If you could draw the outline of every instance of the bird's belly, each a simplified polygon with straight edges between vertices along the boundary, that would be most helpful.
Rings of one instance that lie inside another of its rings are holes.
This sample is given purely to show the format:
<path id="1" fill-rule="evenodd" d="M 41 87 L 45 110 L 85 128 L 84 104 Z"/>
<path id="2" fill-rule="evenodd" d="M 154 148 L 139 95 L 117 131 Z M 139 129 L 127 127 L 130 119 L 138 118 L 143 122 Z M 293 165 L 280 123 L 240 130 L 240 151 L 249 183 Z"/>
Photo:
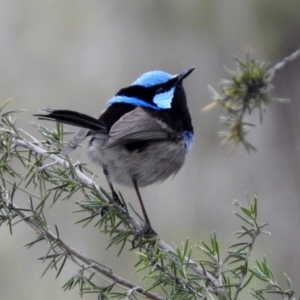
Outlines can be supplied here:
<path id="1" fill-rule="evenodd" d="M 136 180 L 139 186 L 146 186 L 156 182 L 162 182 L 170 176 L 176 174 L 183 165 L 187 151 L 186 143 L 182 140 L 173 142 L 167 141 L 161 141 L 153 142 L 140 152 L 139 149 L 133 150 L 129 150 L 123 145 L 118 145 L 107 148 L 103 147 L 105 140 L 100 139 L 96 139 L 91 144 L 88 151 L 89 156 L 92 161 L 107 169 L 111 181 L 115 183 L 132 186 L 132 180 Z"/>

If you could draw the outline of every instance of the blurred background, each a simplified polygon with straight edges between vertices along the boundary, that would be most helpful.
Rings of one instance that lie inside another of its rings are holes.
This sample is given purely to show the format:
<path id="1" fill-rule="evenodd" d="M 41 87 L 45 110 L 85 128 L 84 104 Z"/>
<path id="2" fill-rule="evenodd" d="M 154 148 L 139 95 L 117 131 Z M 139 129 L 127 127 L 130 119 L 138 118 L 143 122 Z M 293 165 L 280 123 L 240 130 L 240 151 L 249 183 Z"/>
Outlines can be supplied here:
<path id="1" fill-rule="evenodd" d="M 283 272 L 287 273 L 294 283 L 299 297 L 300 289 L 300 234 L 300 126 L 299 122 L 300 100 L 300 59 L 289 65 L 276 76 L 272 93 L 275 97 L 292 99 L 288 104 L 271 103 L 268 107 L 261 126 L 255 127 L 248 136 L 249 141 L 259 150 L 250 154 L 240 145 L 231 157 L 227 155 L 229 148 L 221 149 L 218 136 L 221 107 L 203 114 L 199 111 L 212 100 L 208 85 L 218 88 L 219 81 L 226 76 L 224 65 L 230 69 L 235 69 L 234 56 L 244 60 L 248 49 L 253 49 L 253 57 L 270 62 L 270 66 L 297 49 L 300 42 L 300 5 L 298 0 L 232 1 L 200 1 L 192 0 L 140 1 L 136 0 L 120 1 L 114 0 L 66 1 L 2 0 L 0 7 L 0 102 L 13 98 L 8 109 L 28 109 L 26 113 L 19 114 L 18 126 L 37 136 L 30 122 L 38 122 L 32 115 L 42 108 L 63 108 L 77 110 L 94 116 L 105 109 L 107 100 L 121 88 L 127 86 L 141 74 L 150 70 L 159 69 L 175 74 L 192 66 L 197 68 L 185 82 L 186 91 L 195 129 L 195 143 L 185 165 L 176 177 L 161 184 L 148 187 L 141 190 L 146 207 L 154 228 L 165 241 L 179 245 L 188 237 L 191 245 L 199 244 L 201 240 L 208 241 L 210 232 L 216 230 L 223 253 L 234 240 L 231 233 L 239 229 L 240 223 L 232 213 L 236 209 L 232 204 L 233 198 L 246 203 L 245 191 L 251 197 L 258 195 L 260 220 L 270 224 L 267 229 L 272 232 L 271 236 L 261 236 L 256 245 L 253 258 L 261 260 L 265 254 L 279 281 L 284 282 Z M 21 299 L 80 299 L 79 291 L 63 292 L 61 286 L 76 272 L 77 267 L 69 264 L 57 280 L 54 272 L 50 271 L 41 279 L 45 266 L 37 258 L 45 254 L 47 247 L 42 244 L 27 250 L 23 246 L 35 239 L 35 235 L 27 225 L 21 224 L 14 228 L 13 236 L 9 235 L 8 228 L 2 227 L 0 231 L 0 288 L 2 300 Z M 108 238 L 91 226 L 84 229 L 74 223 L 84 215 L 71 213 L 77 209 L 75 203 L 81 199 L 75 196 L 73 200 L 58 203 L 48 211 L 49 223 L 58 225 L 62 239 L 87 256 L 107 265 L 120 275 L 143 285 L 133 271 L 137 258 L 134 252 L 125 250 L 116 260 L 117 249 L 105 250 Z M 131 189 L 120 187 L 125 199 L 139 210 L 135 192 Z M 86 162 L 85 149 L 81 148 L 74 155 L 74 159 Z M 93 168 L 98 175 L 97 182 L 106 187 L 105 181 L 97 168 Z M 96 295 L 86 295 L 83 299 L 96 299 Z M 195 250 L 192 258 L 197 259 L 201 254 Z M 27 198 L 19 198 L 20 202 L 26 206 Z M 43 125 L 50 127 L 55 125 L 44 121 Z M 258 117 L 254 115 L 255 123 L 259 124 Z"/>

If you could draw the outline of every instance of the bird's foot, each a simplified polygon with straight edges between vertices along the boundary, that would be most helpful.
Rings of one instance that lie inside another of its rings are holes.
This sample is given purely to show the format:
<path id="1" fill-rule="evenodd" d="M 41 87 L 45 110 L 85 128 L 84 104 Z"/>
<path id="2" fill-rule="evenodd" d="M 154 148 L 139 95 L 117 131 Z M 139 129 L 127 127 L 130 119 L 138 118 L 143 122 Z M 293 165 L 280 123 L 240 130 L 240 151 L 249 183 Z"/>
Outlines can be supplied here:
<path id="1" fill-rule="evenodd" d="M 157 236 L 157 234 L 152 228 L 150 222 L 145 222 L 143 228 L 135 234 L 132 243 L 132 247 L 135 248 L 141 244 L 139 243 L 138 243 L 142 237 L 145 237 L 147 239 L 152 239 L 152 238 Z"/>

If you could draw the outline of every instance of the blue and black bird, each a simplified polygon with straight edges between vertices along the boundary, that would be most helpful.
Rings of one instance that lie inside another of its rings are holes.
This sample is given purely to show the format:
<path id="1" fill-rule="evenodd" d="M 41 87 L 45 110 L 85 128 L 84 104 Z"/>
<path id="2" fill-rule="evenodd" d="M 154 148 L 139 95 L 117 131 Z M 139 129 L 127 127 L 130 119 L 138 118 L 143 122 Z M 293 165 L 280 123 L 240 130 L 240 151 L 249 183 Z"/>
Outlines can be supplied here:
<path id="1" fill-rule="evenodd" d="M 135 236 L 138 237 L 144 234 L 155 233 L 152 229 L 138 188 L 157 182 L 162 182 L 170 176 L 176 174 L 182 166 L 193 141 L 193 127 L 187 103 L 185 91 L 183 87 L 183 81 L 195 68 L 191 68 L 179 74 L 171 75 L 162 71 L 152 71 L 145 73 L 135 80 L 130 86 L 123 88 L 113 97 L 108 101 L 109 107 L 96 118 L 77 112 L 69 110 L 55 110 L 49 109 L 43 110 L 44 114 L 37 114 L 39 119 L 56 121 L 76 126 L 81 128 L 60 154 L 67 154 L 78 146 L 87 136 L 91 136 L 88 151 L 88 155 L 92 161 L 100 166 L 106 176 L 115 200 L 119 198 L 114 190 L 113 182 L 134 187 L 141 206 L 145 221 L 144 228 Z"/>

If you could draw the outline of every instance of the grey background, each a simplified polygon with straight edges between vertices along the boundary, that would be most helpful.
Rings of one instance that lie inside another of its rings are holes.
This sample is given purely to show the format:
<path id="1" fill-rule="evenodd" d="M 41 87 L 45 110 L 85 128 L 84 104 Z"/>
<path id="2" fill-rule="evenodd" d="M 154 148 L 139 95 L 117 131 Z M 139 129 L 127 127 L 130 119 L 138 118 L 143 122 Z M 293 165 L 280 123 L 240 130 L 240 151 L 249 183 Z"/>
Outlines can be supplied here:
<path id="1" fill-rule="evenodd" d="M 207 87 L 212 84 L 216 89 L 221 78 L 225 77 L 224 65 L 231 69 L 235 67 L 234 56 L 244 59 L 248 48 L 252 49 L 255 57 L 269 61 L 271 65 L 295 50 L 300 42 L 300 4 L 298 0 L 282 1 L 276 0 L 254 1 L 198 1 L 194 0 L 144 1 L 131 0 L 125 1 L 55 1 L 3 0 L 0 5 L 0 102 L 13 98 L 9 108 L 26 108 L 28 112 L 19 115 L 18 126 L 34 132 L 29 122 L 35 119 L 30 115 L 42 108 L 70 108 L 94 115 L 105 109 L 107 100 L 122 87 L 127 86 L 141 74 L 149 70 L 160 69 L 175 74 L 194 65 L 196 69 L 185 82 L 186 91 L 195 129 L 195 143 L 183 168 L 174 179 L 169 179 L 165 183 L 144 188 L 141 192 L 154 228 L 165 241 L 179 245 L 189 236 L 190 245 L 200 244 L 200 240 L 208 241 L 210 232 L 216 230 L 223 252 L 234 239 L 230 234 L 238 229 L 239 222 L 231 212 L 236 209 L 231 204 L 233 198 L 246 202 L 245 190 L 251 198 L 254 194 L 259 197 L 260 219 L 270 223 L 268 230 L 272 232 L 272 236 L 262 236 L 258 241 L 253 258 L 261 260 L 265 254 L 279 281 L 284 282 L 283 271 L 291 277 L 299 294 L 300 262 L 299 258 L 300 244 L 299 232 L 300 190 L 299 170 L 300 166 L 299 85 L 300 59 L 287 67 L 275 78 L 273 96 L 293 99 L 289 104 L 279 104 L 275 102 L 268 106 L 262 126 L 256 126 L 249 135 L 249 139 L 259 150 L 249 155 L 241 145 L 232 156 L 227 156 L 228 149 L 221 150 L 216 132 L 220 130 L 218 118 L 222 112 L 221 108 L 205 113 L 200 113 L 201 109 L 210 102 L 211 95 Z M 64 293 L 60 288 L 78 268 L 69 264 L 59 278 L 55 280 L 55 273 L 50 271 L 40 280 L 41 275 L 46 266 L 36 259 L 46 253 L 46 246 L 42 244 L 28 250 L 22 246 L 36 238 L 30 227 L 21 224 L 14 228 L 14 235 L 10 236 L 5 226 L 0 231 L 0 288 L 2 300 L 17 299 L 81 299 L 76 290 Z M 75 196 L 74 200 L 57 203 L 48 213 L 49 225 L 58 224 L 61 238 L 84 254 L 110 266 L 119 274 L 140 283 L 138 277 L 133 272 L 136 259 L 135 253 L 126 251 L 116 260 L 117 249 L 105 250 L 108 238 L 94 228 L 83 229 L 78 225 L 72 225 L 82 216 L 71 212 L 77 209 L 74 203 L 80 199 Z M 120 187 L 126 199 L 138 209 L 137 199 L 132 189 Z M 88 162 L 83 148 L 74 153 L 74 159 Z M 103 177 L 99 175 L 98 182 L 106 187 Z M 87 295 L 84 299 L 96 299 L 96 295 Z M 200 257 L 200 252 L 194 251 L 194 258 Z M 25 205 L 26 199 L 20 197 L 19 201 Z M 258 118 L 254 115 L 254 120 L 258 125 Z M 42 123 L 51 128 L 50 123 Z"/>

